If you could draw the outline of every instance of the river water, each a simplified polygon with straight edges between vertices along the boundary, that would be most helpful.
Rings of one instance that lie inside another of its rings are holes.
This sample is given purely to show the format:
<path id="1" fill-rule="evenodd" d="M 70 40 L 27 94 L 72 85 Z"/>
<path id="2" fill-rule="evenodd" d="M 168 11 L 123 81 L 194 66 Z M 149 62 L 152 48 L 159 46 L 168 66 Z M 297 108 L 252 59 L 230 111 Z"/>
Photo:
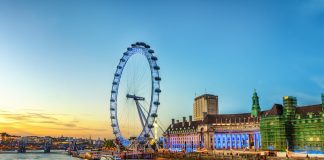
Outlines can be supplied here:
<path id="1" fill-rule="evenodd" d="M 45 153 L 42 151 L 28 151 L 27 149 L 27 153 L 8 152 L 4 152 L 0 151 L 0 160 L 80 160 L 80 159 L 72 157 L 67 154 L 67 152 L 61 151 L 51 151 L 51 153 Z"/>

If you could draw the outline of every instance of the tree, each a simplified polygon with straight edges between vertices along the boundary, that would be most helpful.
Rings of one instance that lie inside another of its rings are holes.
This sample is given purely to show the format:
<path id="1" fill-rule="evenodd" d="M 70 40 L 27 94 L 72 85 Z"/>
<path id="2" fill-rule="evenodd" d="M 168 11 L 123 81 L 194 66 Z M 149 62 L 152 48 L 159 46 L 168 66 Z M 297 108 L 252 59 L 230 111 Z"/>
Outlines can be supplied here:
<path id="1" fill-rule="evenodd" d="M 106 148 L 112 148 L 116 147 L 112 139 L 107 140 L 105 137 L 104 140 L 103 147 Z"/>

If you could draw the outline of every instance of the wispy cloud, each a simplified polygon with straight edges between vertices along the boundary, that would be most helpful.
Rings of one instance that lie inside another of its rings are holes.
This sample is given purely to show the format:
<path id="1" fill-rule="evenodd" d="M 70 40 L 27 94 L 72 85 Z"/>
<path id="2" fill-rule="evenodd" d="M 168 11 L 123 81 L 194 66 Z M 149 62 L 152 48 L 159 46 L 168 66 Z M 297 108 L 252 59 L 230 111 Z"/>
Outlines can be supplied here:
<path id="1" fill-rule="evenodd" d="M 324 76 L 315 76 L 311 78 L 312 81 L 321 88 L 324 89 Z"/>
<path id="2" fill-rule="evenodd" d="M 9 113 L 11 112 L 1 110 L 0 113 L 0 117 L 12 120 L 19 121 L 33 122 L 39 120 L 43 119 L 48 120 L 59 120 L 53 116 L 55 115 L 42 113 Z"/>
<path id="3" fill-rule="evenodd" d="M 83 133 L 87 133 L 100 132 L 107 132 L 107 128 L 96 128 L 93 126 L 86 126 L 81 124 L 79 120 L 75 119 L 76 118 L 71 119 L 71 115 L 54 114 L 48 113 L 29 112 L 23 113 L 15 113 L 4 110 L 0 110 L 0 125 L 1 131 L 12 131 L 16 133 L 18 132 L 22 134 L 37 134 L 41 131 L 44 132 L 49 131 L 48 135 L 52 131 L 59 132 L 63 134 L 69 132 L 69 133 L 76 132 L 80 135 Z"/>
<path id="4" fill-rule="evenodd" d="M 320 103 L 320 96 L 318 95 L 312 95 L 301 92 L 296 92 L 295 91 L 294 96 L 298 97 L 296 98 L 301 101 L 298 101 L 298 105 L 303 105 L 318 104 Z"/>
<path id="5" fill-rule="evenodd" d="M 81 131 L 85 132 L 83 131 L 91 132 L 95 131 L 96 132 L 105 132 L 108 130 L 106 129 L 91 128 L 81 127 L 69 127 L 71 128 L 67 128 L 63 130 L 70 131 Z M 59 130 L 63 128 L 49 127 L 49 129 L 52 129 Z"/>

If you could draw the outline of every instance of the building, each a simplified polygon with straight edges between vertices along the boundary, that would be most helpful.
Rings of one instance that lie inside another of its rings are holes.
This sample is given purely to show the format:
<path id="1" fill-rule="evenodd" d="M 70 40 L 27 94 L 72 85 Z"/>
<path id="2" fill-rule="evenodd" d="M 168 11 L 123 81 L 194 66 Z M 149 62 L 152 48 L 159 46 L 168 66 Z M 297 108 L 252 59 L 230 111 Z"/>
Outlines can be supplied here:
<path id="1" fill-rule="evenodd" d="M 259 105 L 259 98 L 255 90 L 252 97 L 252 106 L 251 113 L 227 114 L 207 115 L 199 126 L 199 132 L 201 143 L 201 148 L 212 149 L 252 149 L 259 150 L 261 146 L 260 133 L 260 126 L 259 128 L 260 120 L 260 115 L 262 114 L 261 109 Z"/>
<path id="2" fill-rule="evenodd" d="M 255 89 L 252 97 L 252 103 L 251 116 L 254 117 L 258 117 L 261 110 L 259 103 L 259 98 Z"/>
<path id="3" fill-rule="evenodd" d="M 287 148 L 290 150 L 297 152 L 320 153 L 324 153 L 324 101 L 324 97 L 322 93 L 322 104 L 303 106 L 297 106 L 297 100 L 295 97 L 287 96 L 283 97 L 283 105 L 276 105 L 270 110 L 265 114 L 261 116 L 261 127 L 260 125 L 262 144 L 262 150 L 279 150 L 283 151 Z"/>
<path id="4" fill-rule="evenodd" d="M 271 109 L 262 111 L 259 102 L 259 98 L 255 90 L 252 97 L 252 105 L 250 113 L 227 114 L 207 114 L 200 120 L 191 121 L 191 117 L 188 123 L 184 117 L 182 122 L 172 120 L 172 124 L 169 126 L 164 135 L 166 138 L 166 147 L 173 151 L 179 151 L 183 150 L 190 151 L 194 151 L 198 149 L 225 149 L 248 150 L 270 150 L 283 151 L 287 148 L 292 151 L 298 152 L 317 153 L 324 153 L 324 94 L 321 95 L 322 100 L 322 104 L 303 106 L 297 106 L 297 98 L 289 96 L 283 97 L 283 104 L 274 104 Z"/>
<path id="5" fill-rule="evenodd" d="M 0 133 L 0 144 L 5 144 L 13 142 L 15 142 L 21 137 L 19 136 L 11 135 L 5 132 L 1 132 L 3 133 Z"/>
<path id="6" fill-rule="evenodd" d="M 182 122 L 177 121 L 176 124 L 172 118 L 172 124 L 168 128 L 165 133 L 167 148 L 173 151 L 180 151 L 184 150 L 189 151 L 195 151 L 200 148 L 211 149 L 260 149 L 261 144 L 260 139 L 259 119 L 260 111 L 259 101 L 256 91 L 252 98 L 253 103 L 252 110 L 257 110 L 256 117 L 254 117 L 252 113 L 232 114 L 218 114 L 218 97 L 210 94 L 206 94 L 195 98 L 194 110 L 198 108 L 203 108 L 208 109 L 208 106 L 214 106 L 214 110 L 208 114 L 204 113 L 203 117 L 199 117 L 200 115 L 196 113 L 197 120 L 192 121 L 191 116 L 189 116 L 189 122 L 187 122 L 184 116 Z"/>
<path id="7" fill-rule="evenodd" d="M 210 94 L 205 94 L 200 96 L 199 96 L 195 98 L 193 106 L 193 117 L 195 121 L 199 120 L 203 120 L 204 116 L 209 115 L 214 115 L 218 114 L 218 96 L 217 96 Z"/>
<path id="8" fill-rule="evenodd" d="M 174 119 L 173 118 L 171 124 L 167 129 L 163 135 L 165 138 L 165 142 L 164 147 L 172 151 L 180 151 L 184 150 L 187 152 L 197 151 L 197 150 L 200 145 L 200 141 L 198 133 L 198 124 L 202 121 L 192 121 L 192 116 L 189 116 L 189 121 L 186 121 L 186 117 L 183 117 L 183 119 L 181 123 L 178 119 L 176 123 Z"/>
<path id="9" fill-rule="evenodd" d="M 232 114 L 212 115 L 208 115 L 199 126 L 199 133 L 201 141 L 201 148 L 212 149 L 255 149 L 259 150 L 261 145 L 260 136 L 260 130 L 259 126 L 260 120 L 258 117 L 251 117 L 251 113 L 243 113 L 241 114 Z"/>

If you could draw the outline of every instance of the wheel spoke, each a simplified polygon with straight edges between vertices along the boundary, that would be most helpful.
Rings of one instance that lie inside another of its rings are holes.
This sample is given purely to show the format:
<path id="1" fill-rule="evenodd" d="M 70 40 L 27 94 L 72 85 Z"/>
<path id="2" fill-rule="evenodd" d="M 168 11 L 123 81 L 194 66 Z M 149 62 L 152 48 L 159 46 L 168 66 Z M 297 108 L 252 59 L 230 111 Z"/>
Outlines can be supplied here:
<path id="1" fill-rule="evenodd" d="M 139 102 L 136 100 L 135 99 L 136 106 L 138 113 L 141 123 L 142 127 L 144 128 L 145 127 L 145 123 L 146 117 L 141 109 Z"/>

